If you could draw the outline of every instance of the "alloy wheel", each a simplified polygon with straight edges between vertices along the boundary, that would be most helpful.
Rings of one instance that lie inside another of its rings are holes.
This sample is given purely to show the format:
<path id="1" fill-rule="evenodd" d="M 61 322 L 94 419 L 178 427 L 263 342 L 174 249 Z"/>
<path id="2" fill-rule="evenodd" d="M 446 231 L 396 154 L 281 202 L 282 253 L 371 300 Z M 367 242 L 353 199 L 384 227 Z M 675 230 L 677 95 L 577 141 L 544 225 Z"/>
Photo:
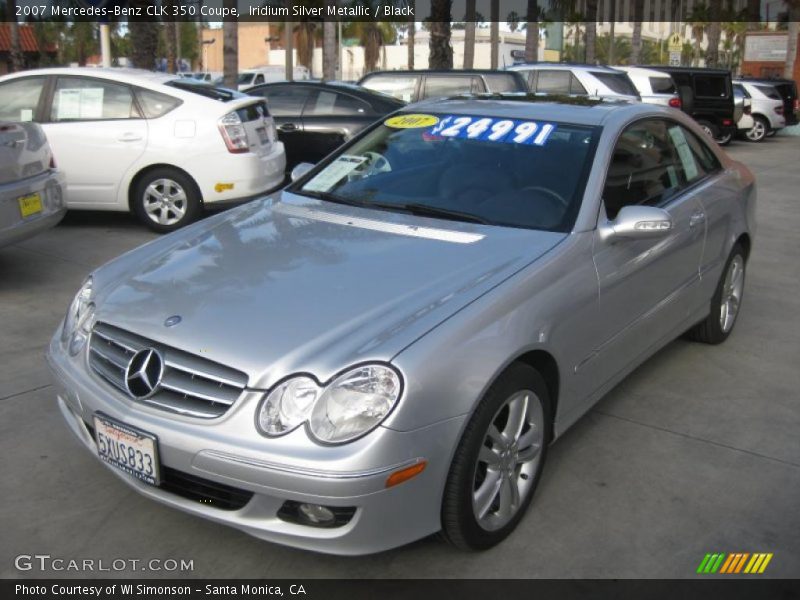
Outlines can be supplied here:
<path id="1" fill-rule="evenodd" d="M 720 327 L 723 333 L 729 332 L 733 327 L 739 308 L 741 302 L 744 282 L 744 261 L 741 255 L 736 255 L 731 262 L 728 269 L 723 286 L 722 293 L 720 315 Z"/>
<path id="2" fill-rule="evenodd" d="M 187 210 L 187 194 L 181 185 L 175 181 L 167 178 L 161 178 L 153 181 L 146 187 L 143 197 L 143 207 L 148 217 L 154 222 L 160 225 L 174 225 L 183 219 Z"/>
<path id="3" fill-rule="evenodd" d="M 485 435 L 475 467 L 473 483 L 472 506 L 475 519 L 484 530 L 493 531 L 500 529 L 511 521 L 532 491 L 533 479 L 537 471 L 545 438 L 543 409 L 540 398 L 531 390 L 521 390 L 511 395 L 495 414 Z"/>
<path id="4" fill-rule="evenodd" d="M 755 119 L 754 126 L 745 133 L 746 137 L 751 141 L 757 142 L 762 140 L 766 137 L 767 129 L 764 123 L 759 119 Z"/>

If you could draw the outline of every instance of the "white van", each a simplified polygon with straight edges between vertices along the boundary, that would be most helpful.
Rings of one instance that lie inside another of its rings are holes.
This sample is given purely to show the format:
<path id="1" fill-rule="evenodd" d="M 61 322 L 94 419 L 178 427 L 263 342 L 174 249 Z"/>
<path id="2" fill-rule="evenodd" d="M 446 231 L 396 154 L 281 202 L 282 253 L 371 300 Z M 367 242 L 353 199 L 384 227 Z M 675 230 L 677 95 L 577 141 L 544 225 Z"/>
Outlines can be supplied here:
<path id="1" fill-rule="evenodd" d="M 258 85 L 285 80 L 285 67 L 281 65 L 263 66 L 245 70 L 239 73 L 237 81 L 238 91 L 245 91 Z M 293 80 L 307 80 L 311 77 L 308 68 L 301 65 L 293 67 Z"/>

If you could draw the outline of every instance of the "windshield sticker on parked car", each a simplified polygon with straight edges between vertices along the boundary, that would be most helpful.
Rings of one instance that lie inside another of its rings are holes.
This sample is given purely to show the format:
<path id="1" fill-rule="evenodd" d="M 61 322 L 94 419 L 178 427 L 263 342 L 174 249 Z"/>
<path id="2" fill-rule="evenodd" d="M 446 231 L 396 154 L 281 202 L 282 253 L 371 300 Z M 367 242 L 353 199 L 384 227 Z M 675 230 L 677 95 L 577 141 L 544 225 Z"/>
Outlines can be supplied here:
<path id="1" fill-rule="evenodd" d="M 439 121 L 438 117 L 432 115 L 422 114 L 405 114 L 392 117 L 386 120 L 383 124 L 389 127 L 399 129 L 420 128 L 425 128 L 435 126 Z"/>
<path id="2" fill-rule="evenodd" d="M 368 160 L 366 156 L 341 155 L 306 184 L 302 187 L 305 191 L 326 192 L 333 188 L 337 183 Z"/>
<path id="3" fill-rule="evenodd" d="M 428 133 L 435 136 L 505 143 L 544 146 L 548 139 L 556 129 L 556 124 L 496 118 L 450 115 L 441 119 L 437 124 L 430 128 Z"/>

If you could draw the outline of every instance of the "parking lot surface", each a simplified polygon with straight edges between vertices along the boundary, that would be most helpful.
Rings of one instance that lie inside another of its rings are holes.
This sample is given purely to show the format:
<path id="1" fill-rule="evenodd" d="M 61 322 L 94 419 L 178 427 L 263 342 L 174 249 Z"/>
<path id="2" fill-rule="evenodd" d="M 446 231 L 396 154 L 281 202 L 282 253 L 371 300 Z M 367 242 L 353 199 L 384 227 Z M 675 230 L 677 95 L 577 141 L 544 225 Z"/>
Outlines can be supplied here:
<path id="1" fill-rule="evenodd" d="M 749 265 L 743 307 L 735 331 L 726 343 L 715 348 L 678 339 L 639 368 L 554 445 L 530 511 L 508 541 L 485 553 L 464 554 L 433 538 L 365 559 L 333 557 L 277 546 L 154 503 L 135 493 L 84 450 L 69 432 L 57 408 L 44 361 L 44 349 L 78 287 L 90 271 L 110 259 L 155 237 L 128 215 L 71 212 L 60 226 L 28 242 L 0 250 L 0 470 L 2 474 L 0 569 L 1 577 L 120 576 L 173 577 L 396 577 L 615 577 L 670 578 L 693 577 L 706 552 L 769 552 L 775 555 L 763 577 L 800 577 L 800 371 L 797 366 L 800 355 L 800 207 L 798 200 L 800 138 L 781 134 L 758 145 L 735 141 L 727 151 L 755 171 L 759 188 L 757 236 Z M 192 572 L 147 571 L 95 572 L 16 570 L 13 559 L 20 554 L 45 554 L 64 559 L 192 559 Z"/>

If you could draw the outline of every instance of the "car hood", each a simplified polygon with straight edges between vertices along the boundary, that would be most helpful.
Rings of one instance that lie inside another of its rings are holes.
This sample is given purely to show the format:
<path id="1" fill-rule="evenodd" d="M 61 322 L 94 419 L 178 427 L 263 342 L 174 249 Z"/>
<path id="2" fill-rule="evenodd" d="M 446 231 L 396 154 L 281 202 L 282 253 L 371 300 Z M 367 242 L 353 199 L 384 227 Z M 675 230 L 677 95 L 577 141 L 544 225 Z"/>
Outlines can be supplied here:
<path id="1" fill-rule="evenodd" d="M 251 387 L 265 390 L 285 375 L 303 370 L 324 381 L 348 365 L 367 360 L 388 360 L 425 333 L 559 243 L 566 234 L 477 225 L 339 205 L 294 195 L 285 191 L 209 219 L 129 253 L 97 272 L 97 319 L 246 372 Z M 167 328 L 164 321 L 175 314 L 182 318 L 178 325 Z"/>

